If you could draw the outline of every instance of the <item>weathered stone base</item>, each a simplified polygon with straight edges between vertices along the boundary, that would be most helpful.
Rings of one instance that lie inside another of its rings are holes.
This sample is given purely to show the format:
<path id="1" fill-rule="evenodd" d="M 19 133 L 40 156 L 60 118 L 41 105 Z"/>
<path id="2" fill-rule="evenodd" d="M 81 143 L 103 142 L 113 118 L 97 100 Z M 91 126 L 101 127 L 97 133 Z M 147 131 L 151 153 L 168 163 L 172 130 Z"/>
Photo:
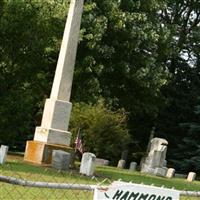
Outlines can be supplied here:
<path id="1" fill-rule="evenodd" d="M 36 141 L 27 141 L 25 153 L 24 160 L 32 163 L 41 164 L 51 164 L 52 158 L 52 154 L 53 150 L 61 150 L 74 154 L 74 149 L 68 146 L 64 145 L 47 144 L 47 143 Z"/>
<path id="2" fill-rule="evenodd" d="M 141 171 L 143 173 L 147 173 L 153 175 L 164 177 L 166 176 L 168 168 L 164 167 L 158 167 L 152 168 L 145 164 L 143 164 L 143 167 Z"/>
<path id="3" fill-rule="evenodd" d="M 158 167 L 156 168 L 155 169 L 154 174 L 157 176 L 165 177 L 167 173 L 168 168 L 164 167 L 160 168 Z"/>
<path id="4" fill-rule="evenodd" d="M 69 146 L 70 145 L 71 137 L 71 133 L 67 131 L 58 130 L 54 129 L 49 129 L 41 127 L 36 127 L 34 138 L 34 141 L 38 141 L 51 144 L 55 144 L 65 145 Z"/>

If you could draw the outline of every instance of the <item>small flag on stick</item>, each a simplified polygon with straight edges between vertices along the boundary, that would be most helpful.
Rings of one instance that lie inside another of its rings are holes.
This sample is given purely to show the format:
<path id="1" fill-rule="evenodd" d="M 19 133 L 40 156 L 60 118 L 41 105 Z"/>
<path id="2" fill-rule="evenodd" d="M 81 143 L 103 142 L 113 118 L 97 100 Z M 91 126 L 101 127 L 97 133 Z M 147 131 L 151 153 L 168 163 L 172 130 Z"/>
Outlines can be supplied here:
<path id="1" fill-rule="evenodd" d="M 75 141 L 75 151 L 78 150 L 82 155 L 83 153 L 83 146 L 80 132 L 80 128 L 79 128 L 76 140 Z"/>

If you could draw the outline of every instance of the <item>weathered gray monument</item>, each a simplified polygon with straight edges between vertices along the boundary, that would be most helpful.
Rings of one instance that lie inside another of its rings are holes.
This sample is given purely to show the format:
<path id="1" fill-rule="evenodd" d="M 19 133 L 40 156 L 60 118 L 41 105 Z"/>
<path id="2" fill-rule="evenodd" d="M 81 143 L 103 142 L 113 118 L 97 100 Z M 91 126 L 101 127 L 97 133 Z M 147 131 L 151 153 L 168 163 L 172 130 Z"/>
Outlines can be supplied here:
<path id="1" fill-rule="evenodd" d="M 24 160 L 36 163 L 51 163 L 52 150 L 70 150 L 69 146 L 71 138 L 71 134 L 68 130 L 68 126 L 69 122 L 72 104 L 70 102 L 70 97 L 72 85 L 74 69 L 77 47 L 79 35 L 83 6 L 84 0 L 71 0 L 68 16 L 64 32 L 64 34 L 57 65 L 53 84 L 51 94 L 49 99 L 46 99 L 41 126 L 36 128 L 34 137 L 34 141 L 27 141 L 27 142 Z"/>
<path id="2" fill-rule="evenodd" d="M 52 167 L 59 170 L 69 170 L 71 159 L 71 154 L 67 152 L 60 150 L 53 150 L 52 157 Z"/>
<path id="3" fill-rule="evenodd" d="M 145 158 L 142 164 L 141 168 L 141 172 L 149 173 L 152 174 L 160 176 L 166 176 L 167 171 L 168 169 L 166 166 L 166 160 L 167 147 L 168 143 L 167 140 L 160 138 L 154 138 L 151 140 L 151 144 L 150 149 L 148 154 Z"/>
<path id="4" fill-rule="evenodd" d="M 137 163 L 135 162 L 131 162 L 129 168 L 130 171 L 136 171 L 137 165 Z"/>

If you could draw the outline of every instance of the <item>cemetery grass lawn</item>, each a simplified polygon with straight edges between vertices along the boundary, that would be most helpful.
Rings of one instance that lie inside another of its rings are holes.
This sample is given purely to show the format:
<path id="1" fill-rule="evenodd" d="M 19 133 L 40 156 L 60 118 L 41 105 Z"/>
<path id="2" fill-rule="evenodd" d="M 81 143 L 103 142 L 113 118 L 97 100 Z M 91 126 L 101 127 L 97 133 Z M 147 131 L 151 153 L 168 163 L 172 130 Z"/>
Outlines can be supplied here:
<path id="1" fill-rule="evenodd" d="M 79 175 L 78 170 L 73 170 L 69 172 L 63 172 L 57 171 L 51 168 L 31 165 L 22 161 L 22 160 L 17 159 L 8 159 L 7 163 L 3 165 L 0 165 L 0 174 L 5 176 L 9 176 L 21 179 L 37 181 L 51 182 L 62 183 L 70 183 L 74 184 L 79 183 L 95 185 L 99 183 L 107 178 L 108 179 L 104 184 L 109 184 L 111 181 L 120 179 L 123 181 L 131 181 L 134 183 L 142 183 L 150 185 L 153 184 L 156 186 L 161 186 L 163 185 L 168 188 L 172 188 L 173 187 L 179 190 L 200 191 L 200 181 L 195 181 L 191 183 L 186 182 L 184 179 L 169 179 L 152 176 L 144 174 L 140 174 L 139 172 L 131 172 L 128 170 L 119 169 L 112 167 L 97 167 L 95 176 L 96 178 L 94 179 Z M 4 183 L 0 183 L 0 199 L 12 200 L 23 199 L 29 200 L 34 199 L 47 199 L 47 195 L 49 200 L 60 199 L 58 200 L 67 199 L 70 195 L 70 200 L 81 199 L 93 200 L 92 192 L 65 190 L 38 189 L 40 188 L 29 188 L 21 186 L 11 185 Z M 182 197 L 181 200 L 199 200 L 199 197 Z"/>
<path id="2" fill-rule="evenodd" d="M 190 183 L 188 182 L 184 179 L 176 178 L 170 179 L 159 177 L 153 176 L 146 174 L 142 174 L 139 172 L 130 172 L 129 170 L 119 169 L 112 167 L 98 167 L 97 170 L 99 176 L 103 177 L 103 176 L 108 178 L 112 180 L 116 180 L 120 179 L 123 181 L 131 182 L 136 183 L 142 183 L 146 185 L 150 185 L 152 184 L 156 186 L 163 186 L 167 188 L 174 188 L 178 190 L 195 191 L 200 191 L 200 181 L 195 181 Z"/>

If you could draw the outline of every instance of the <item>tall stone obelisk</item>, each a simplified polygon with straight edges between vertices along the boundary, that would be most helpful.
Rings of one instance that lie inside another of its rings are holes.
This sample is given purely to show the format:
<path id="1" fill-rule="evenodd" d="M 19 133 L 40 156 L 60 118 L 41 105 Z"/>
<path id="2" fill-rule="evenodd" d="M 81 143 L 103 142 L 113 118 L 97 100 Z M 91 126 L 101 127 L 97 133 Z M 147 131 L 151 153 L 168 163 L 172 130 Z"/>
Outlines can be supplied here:
<path id="1" fill-rule="evenodd" d="M 70 116 L 72 104 L 70 102 L 70 97 L 72 85 L 74 69 L 76 55 L 79 36 L 80 27 L 84 0 L 71 0 L 66 24 L 62 43 L 59 56 L 54 79 L 51 94 L 49 99 L 46 99 L 43 115 L 41 126 L 36 128 L 34 137 L 34 141 L 27 141 L 25 155 L 24 159 L 31 162 L 40 163 L 46 163 L 50 162 L 52 150 L 55 149 L 66 149 L 70 144 L 71 134 L 68 130 Z"/>

